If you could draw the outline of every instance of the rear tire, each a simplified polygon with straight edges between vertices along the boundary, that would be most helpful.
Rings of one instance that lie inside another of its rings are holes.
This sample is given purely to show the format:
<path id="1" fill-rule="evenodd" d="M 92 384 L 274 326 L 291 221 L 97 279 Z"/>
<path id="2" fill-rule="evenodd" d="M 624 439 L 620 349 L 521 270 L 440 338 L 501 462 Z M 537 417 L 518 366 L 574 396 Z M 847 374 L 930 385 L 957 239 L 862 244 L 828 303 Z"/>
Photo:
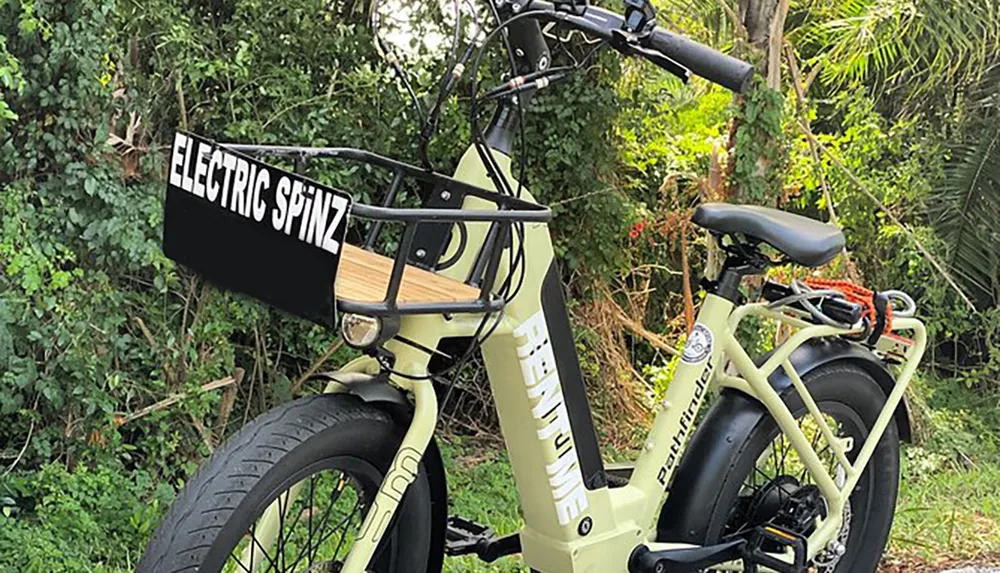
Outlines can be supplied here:
<path id="1" fill-rule="evenodd" d="M 341 472 L 336 500 L 347 482 L 357 489 L 355 509 L 363 515 L 397 451 L 405 431 L 386 411 L 350 396 L 329 394 L 303 398 L 268 412 L 244 428 L 217 450 L 181 492 L 153 537 L 137 567 L 139 573 L 217 572 L 233 568 L 231 555 L 251 538 L 248 533 L 264 511 L 293 485 L 310 479 L 310 497 L 316 474 L 328 470 Z M 389 532 L 384 537 L 373 561 L 374 569 L 380 573 L 423 571 L 428 563 L 432 531 L 431 490 L 423 462 L 417 477 L 408 489 Z M 311 498 L 307 509 L 296 509 L 296 516 L 308 515 L 311 547 L 314 531 L 313 516 L 318 514 Z M 339 542 L 327 567 L 332 570 L 343 556 Z M 304 554 L 312 560 L 308 548 Z M 282 563 L 275 554 L 275 563 Z"/>
<path id="2" fill-rule="evenodd" d="M 746 524 L 733 522 L 746 516 L 747 498 L 751 493 L 752 476 L 758 473 L 762 456 L 766 458 L 775 441 L 782 439 L 777 423 L 765 410 L 749 410 L 758 406 L 738 406 L 746 397 L 729 395 L 720 411 L 740 412 L 740 416 L 757 416 L 757 421 L 745 431 L 733 435 L 732 428 L 744 426 L 730 424 L 731 416 L 708 416 L 705 423 L 719 426 L 699 428 L 698 433 L 706 437 L 715 434 L 727 441 L 726 446 L 718 449 L 730 451 L 729 463 L 720 463 L 724 477 L 720 480 L 703 480 L 714 492 L 694 492 L 695 499 L 715 499 L 709 507 L 703 508 L 697 524 L 678 525 L 663 541 L 686 537 L 685 541 L 708 545 L 716 543 Z M 899 436 L 895 421 L 891 421 L 875 449 L 872 457 L 850 497 L 850 526 L 843 534 L 846 538 L 846 553 L 831 566 L 818 566 L 816 570 L 840 573 L 861 573 L 874 572 L 885 548 L 891 528 L 899 484 Z M 821 412 L 838 423 L 838 437 L 854 437 L 854 447 L 846 456 L 853 462 L 885 404 L 886 396 L 876 381 L 864 370 L 846 361 L 826 365 L 809 372 L 803 379 Z M 671 515 L 694 515 L 686 506 L 685 499 L 667 497 L 660 523 L 668 523 Z M 802 423 L 811 417 L 797 392 L 791 390 L 783 397 L 791 411 Z M 675 532 L 699 533 L 697 540 Z M 774 472 L 784 476 L 788 472 Z"/>

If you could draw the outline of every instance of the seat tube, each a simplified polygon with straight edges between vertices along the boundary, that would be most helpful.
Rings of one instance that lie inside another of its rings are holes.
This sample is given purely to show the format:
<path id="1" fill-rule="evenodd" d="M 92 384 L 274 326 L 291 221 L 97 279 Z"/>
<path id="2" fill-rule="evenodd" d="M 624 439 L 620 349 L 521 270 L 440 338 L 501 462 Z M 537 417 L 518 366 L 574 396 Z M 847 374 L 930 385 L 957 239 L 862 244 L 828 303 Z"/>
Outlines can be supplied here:
<path id="1" fill-rule="evenodd" d="M 676 365 L 674 375 L 658 408 L 654 423 L 629 484 L 648 494 L 665 490 L 680 458 L 695 418 L 706 394 L 714 372 L 721 361 L 723 348 L 722 337 L 727 333 L 729 316 L 734 306 L 732 302 L 711 292 L 705 299 L 681 356 Z M 650 517 L 658 508 L 657 504 L 650 504 Z"/>

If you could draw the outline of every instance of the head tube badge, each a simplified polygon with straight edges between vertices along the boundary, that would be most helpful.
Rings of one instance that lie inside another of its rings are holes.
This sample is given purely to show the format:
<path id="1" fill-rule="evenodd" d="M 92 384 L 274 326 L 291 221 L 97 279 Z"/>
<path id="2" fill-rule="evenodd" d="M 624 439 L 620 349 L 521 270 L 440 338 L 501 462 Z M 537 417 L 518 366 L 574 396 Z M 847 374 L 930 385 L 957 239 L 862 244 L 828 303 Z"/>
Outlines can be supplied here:
<path id="1" fill-rule="evenodd" d="M 685 345 L 681 358 L 683 362 L 690 364 L 698 364 L 705 360 L 711 355 L 713 346 L 713 336 L 709 328 L 700 323 L 697 323 L 690 334 Z"/>

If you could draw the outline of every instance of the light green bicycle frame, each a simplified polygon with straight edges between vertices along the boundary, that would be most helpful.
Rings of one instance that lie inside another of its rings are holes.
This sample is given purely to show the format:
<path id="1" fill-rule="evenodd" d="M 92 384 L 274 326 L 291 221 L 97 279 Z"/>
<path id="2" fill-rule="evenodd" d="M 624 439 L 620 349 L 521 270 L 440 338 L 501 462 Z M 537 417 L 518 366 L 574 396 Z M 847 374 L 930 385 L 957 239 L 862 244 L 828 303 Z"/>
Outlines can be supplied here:
<path id="1" fill-rule="evenodd" d="M 708 293 L 696 320 L 710 334 L 707 352 L 696 360 L 679 362 L 626 487 L 589 489 L 583 484 L 572 433 L 566 420 L 560 375 L 552 363 L 550 338 L 541 297 L 542 283 L 554 256 L 546 224 L 524 224 L 525 277 L 519 295 L 507 305 L 497 328 L 481 347 L 521 501 L 524 528 L 520 531 L 523 559 L 530 568 L 545 572 L 624 572 L 634 547 L 645 543 L 652 551 L 691 546 L 655 542 L 658 514 L 697 413 L 712 382 L 744 392 L 760 401 L 778 424 L 826 499 L 830 511 L 807 541 L 810 559 L 837 537 L 846 501 L 890 422 L 924 351 L 927 333 L 918 319 L 894 319 L 893 329 L 911 331 L 914 341 L 879 418 L 853 463 L 846 456 L 854 445 L 834 437 L 789 359 L 794 350 L 810 339 L 850 333 L 845 329 L 811 324 L 795 316 L 769 310 L 762 303 L 739 307 L 719 296 Z M 434 432 L 439 408 L 430 382 L 392 376 L 392 382 L 413 395 L 416 413 L 342 570 L 346 573 L 362 573 L 372 558 Z M 847 477 L 838 487 L 790 411 L 766 379 L 780 367 L 786 371 Z M 749 314 L 775 320 L 798 328 L 759 368 L 734 336 L 739 322 Z M 402 317 L 400 335 L 434 349 L 442 338 L 473 336 L 483 317 L 471 315 Z M 416 377 L 427 373 L 428 354 L 392 340 L 385 345 L 396 355 L 396 370 Z M 468 248 L 457 264 L 441 274 L 464 281 L 490 224 L 473 223 L 468 226 Z M 494 188 L 475 149 L 470 149 L 461 160 L 455 179 L 485 188 Z M 374 361 L 363 357 L 345 366 L 341 371 L 375 374 L 380 370 Z M 258 538 L 278 516 L 270 508 L 258 526 Z M 463 208 L 491 208 L 489 202 L 468 197 Z M 501 169 L 511 182 L 508 157 L 497 154 Z M 742 571 L 742 564 L 733 562 L 715 568 Z M 327 392 L 343 391 L 345 384 L 333 382 Z M 588 518 L 593 526 L 583 535 L 580 522 Z M 739 375 L 724 374 L 729 363 Z M 506 275 L 507 267 L 501 267 L 498 282 Z M 521 198 L 533 200 L 525 190 Z"/>

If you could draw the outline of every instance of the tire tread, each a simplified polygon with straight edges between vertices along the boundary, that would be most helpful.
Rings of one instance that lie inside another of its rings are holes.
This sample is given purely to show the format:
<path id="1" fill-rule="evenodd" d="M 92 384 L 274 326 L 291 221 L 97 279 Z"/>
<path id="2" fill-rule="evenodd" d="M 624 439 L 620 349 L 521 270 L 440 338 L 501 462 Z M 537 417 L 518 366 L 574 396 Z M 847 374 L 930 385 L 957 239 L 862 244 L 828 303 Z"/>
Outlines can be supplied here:
<path id="1" fill-rule="evenodd" d="M 333 426 L 352 421 L 369 421 L 393 423 L 387 413 L 346 397 L 333 395 L 318 395 L 295 401 L 266 413 L 253 421 L 216 451 L 187 484 L 166 515 L 137 566 L 137 573 L 179 573 L 198 569 L 213 544 L 204 542 L 205 533 L 213 528 L 220 530 L 252 489 L 253 485 L 283 458 L 272 454 L 276 451 L 287 453 L 311 437 Z M 218 525 L 205 524 L 204 515 L 215 514 Z M 294 441 L 294 446 L 288 447 L 287 441 Z"/>

